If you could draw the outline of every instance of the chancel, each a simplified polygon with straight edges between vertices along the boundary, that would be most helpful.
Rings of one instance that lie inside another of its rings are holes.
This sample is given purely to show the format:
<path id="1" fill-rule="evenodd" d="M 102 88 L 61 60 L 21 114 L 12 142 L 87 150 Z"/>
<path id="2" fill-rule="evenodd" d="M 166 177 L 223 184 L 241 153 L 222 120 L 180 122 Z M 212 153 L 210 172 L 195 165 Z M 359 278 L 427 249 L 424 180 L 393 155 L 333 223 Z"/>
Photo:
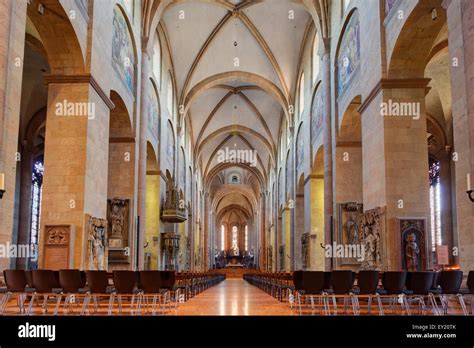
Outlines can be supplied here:
<path id="1" fill-rule="evenodd" d="M 470 177 L 474 167 L 474 25 L 474 0 L 261 0 L 177 1 L 163 0 L 0 0 L 0 250 L 7 251 L 0 256 L 0 314 L 5 315 L 244 315 L 471 315 L 474 307 L 474 211 Z"/>

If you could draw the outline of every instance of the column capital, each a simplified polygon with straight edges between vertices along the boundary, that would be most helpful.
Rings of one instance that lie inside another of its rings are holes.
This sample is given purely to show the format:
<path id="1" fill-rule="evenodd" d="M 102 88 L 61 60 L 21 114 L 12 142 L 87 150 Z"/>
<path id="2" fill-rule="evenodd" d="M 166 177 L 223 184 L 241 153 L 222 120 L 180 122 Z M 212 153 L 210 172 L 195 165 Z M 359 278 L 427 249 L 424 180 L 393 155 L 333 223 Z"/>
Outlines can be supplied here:
<path id="1" fill-rule="evenodd" d="M 100 86 L 96 79 L 90 74 L 63 75 L 55 74 L 48 74 L 44 75 L 45 85 L 54 84 L 75 84 L 73 83 L 82 84 L 89 83 L 94 89 L 104 102 L 110 110 L 114 110 L 115 105 L 105 92 Z"/>
<path id="2" fill-rule="evenodd" d="M 430 78 L 407 78 L 403 79 L 382 79 L 377 83 L 361 105 L 357 111 L 362 114 L 367 108 L 379 93 L 385 89 L 426 89 L 431 80 Z"/>

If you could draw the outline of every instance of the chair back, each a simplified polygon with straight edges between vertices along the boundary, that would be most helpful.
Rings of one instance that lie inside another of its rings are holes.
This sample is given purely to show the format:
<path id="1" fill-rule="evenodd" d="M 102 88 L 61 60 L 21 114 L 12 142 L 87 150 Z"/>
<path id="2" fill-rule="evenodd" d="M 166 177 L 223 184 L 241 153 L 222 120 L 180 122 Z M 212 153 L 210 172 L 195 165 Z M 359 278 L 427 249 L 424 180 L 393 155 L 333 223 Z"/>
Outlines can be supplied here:
<path id="1" fill-rule="evenodd" d="M 172 289 L 175 283 L 175 271 L 160 271 L 161 283 L 161 287 L 164 288 L 168 289 Z M 196 275 L 199 276 L 201 275 Z"/>
<path id="2" fill-rule="evenodd" d="M 433 282 L 434 272 L 427 271 L 425 272 L 413 272 L 411 278 L 410 287 L 408 287 L 408 290 L 412 290 L 414 295 L 427 295 L 431 289 Z"/>
<path id="3" fill-rule="evenodd" d="M 467 284 L 467 285 L 469 289 L 471 294 L 473 294 L 474 292 L 474 271 L 470 271 L 468 275 Z"/>
<path id="4" fill-rule="evenodd" d="M 334 293 L 339 295 L 344 294 L 348 294 L 351 290 L 353 288 L 353 284 L 354 280 L 352 271 L 348 270 L 338 270 L 336 271 L 332 271 L 332 275 L 331 280 L 332 288 Z"/>
<path id="5" fill-rule="evenodd" d="M 451 270 L 449 271 L 448 270 L 440 272 L 439 284 L 442 290 L 442 294 L 455 294 L 459 293 L 459 290 L 461 286 L 463 278 L 463 271 L 459 270 Z"/>
<path id="6" fill-rule="evenodd" d="M 33 286 L 37 293 L 52 293 L 52 288 L 59 287 L 53 271 L 51 270 L 32 270 L 32 278 Z"/>
<path id="7" fill-rule="evenodd" d="M 303 274 L 303 283 L 305 294 L 319 294 L 324 291 L 325 280 L 324 277 L 325 276 L 324 272 L 320 271 L 305 271 Z"/>
<path id="8" fill-rule="evenodd" d="M 140 283 L 140 287 L 139 288 L 145 293 L 160 293 L 161 283 L 160 271 L 151 270 L 149 271 L 140 271 L 139 276 Z"/>
<path id="9" fill-rule="evenodd" d="M 399 272 L 400 271 L 388 271 L 384 273 L 382 279 L 382 284 L 384 289 L 388 295 L 392 295 L 401 294 L 405 287 L 407 272 L 403 271 Z"/>
<path id="10" fill-rule="evenodd" d="M 86 271 L 86 278 L 88 287 L 90 292 L 92 293 L 101 294 L 105 294 L 107 289 L 108 283 L 108 279 L 107 272 L 104 270 L 88 270 L 90 271 Z"/>
<path id="11" fill-rule="evenodd" d="M 375 294 L 378 287 L 379 279 L 379 273 L 378 271 L 370 270 L 365 270 L 363 271 L 359 271 L 358 278 L 358 286 L 360 290 L 360 294 L 366 294 L 364 295 L 371 294 Z"/>
<path id="12" fill-rule="evenodd" d="M 332 272 L 326 272 L 328 271 L 324 272 L 324 289 L 330 289 L 331 287 L 332 276 Z"/>
<path id="13" fill-rule="evenodd" d="M 60 285 L 64 293 L 77 293 L 81 287 L 82 282 L 81 275 L 80 271 L 75 269 L 67 269 L 63 270 L 59 270 L 59 279 Z"/>
<path id="14" fill-rule="evenodd" d="M 9 292 L 24 292 L 27 285 L 27 281 L 25 271 L 21 270 L 5 270 L 3 271 L 5 283 Z"/>
<path id="15" fill-rule="evenodd" d="M 117 292 L 121 294 L 129 294 L 133 293 L 134 288 L 137 281 L 137 277 L 135 271 L 121 270 L 117 270 L 113 272 L 113 278 L 114 286 Z"/>

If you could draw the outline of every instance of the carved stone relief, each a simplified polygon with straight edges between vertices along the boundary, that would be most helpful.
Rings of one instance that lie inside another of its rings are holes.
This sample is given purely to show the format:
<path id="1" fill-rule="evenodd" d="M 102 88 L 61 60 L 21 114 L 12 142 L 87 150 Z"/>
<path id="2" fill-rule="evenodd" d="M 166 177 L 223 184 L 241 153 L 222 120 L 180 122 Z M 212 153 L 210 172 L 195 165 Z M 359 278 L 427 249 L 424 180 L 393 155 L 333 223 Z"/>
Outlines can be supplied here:
<path id="1" fill-rule="evenodd" d="M 383 262 L 385 254 L 384 246 L 385 234 L 385 208 L 378 208 L 366 211 L 362 216 L 361 227 L 362 228 L 361 235 L 361 241 L 364 252 L 364 259 L 362 263 L 361 269 L 368 270 L 381 270 L 385 267 Z"/>
<path id="2" fill-rule="evenodd" d="M 43 247 L 43 267 L 46 269 L 51 269 L 55 270 L 69 268 L 74 268 L 74 257 L 73 259 L 74 249 L 75 229 L 73 225 L 45 225 L 45 235 Z"/>
<path id="3" fill-rule="evenodd" d="M 310 236 L 311 238 L 310 233 L 304 233 L 301 237 L 302 257 L 302 266 L 303 270 L 307 270 L 310 266 Z"/>
<path id="4" fill-rule="evenodd" d="M 115 198 L 108 200 L 107 219 L 107 242 L 109 249 L 109 257 L 108 261 L 111 263 L 128 263 L 130 252 L 129 247 L 130 219 L 130 199 Z"/>
<path id="5" fill-rule="evenodd" d="M 87 269 L 92 270 L 107 270 L 108 262 L 107 237 L 107 220 L 93 217 L 89 215 L 86 215 L 86 232 L 88 244 L 87 259 Z"/>

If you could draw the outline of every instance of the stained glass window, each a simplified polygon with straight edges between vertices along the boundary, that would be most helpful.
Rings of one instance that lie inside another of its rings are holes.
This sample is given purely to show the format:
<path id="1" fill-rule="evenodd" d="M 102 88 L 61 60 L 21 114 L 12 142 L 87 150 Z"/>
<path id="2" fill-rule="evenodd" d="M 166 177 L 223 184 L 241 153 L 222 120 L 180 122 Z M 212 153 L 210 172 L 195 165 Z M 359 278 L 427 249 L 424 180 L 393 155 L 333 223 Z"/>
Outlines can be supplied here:
<path id="1" fill-rule="evenodd" d="M 429 174 L 430 186 L 430 202 L 431 232 L 432 246 L 434 252 L 437 245 L 442 245 L 441 232 L 441 195 L 440 172 L 440 165 L 438 161 L 430 160 Z"/>
<path id="2" fill-rule="evenodd" d="M 37 246 L 38 242 L 38 238 L 40 227 L 41 205 L 42 193 L 42 189 L 44 169 L 43 160 L 38 158 L 33 164 L 32 176 L 31 201 L 32 202 L 31 209 L 31 221 L 30 240 L 30 244 Z"/>

